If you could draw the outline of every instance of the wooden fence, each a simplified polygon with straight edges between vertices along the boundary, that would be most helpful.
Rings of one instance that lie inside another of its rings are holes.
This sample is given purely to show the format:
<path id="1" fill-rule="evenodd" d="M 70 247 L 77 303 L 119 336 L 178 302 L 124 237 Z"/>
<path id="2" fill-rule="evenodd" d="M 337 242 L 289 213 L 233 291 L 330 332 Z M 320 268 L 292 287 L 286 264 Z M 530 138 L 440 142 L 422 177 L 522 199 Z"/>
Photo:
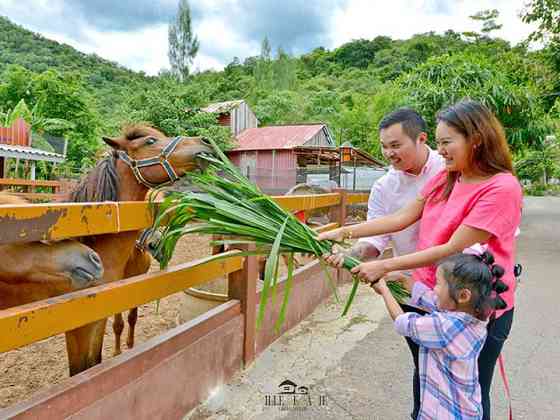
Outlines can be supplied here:
<path id="1" fill-rule="evenodd" d="M 166 270 L 134 277 L 64 295 L 54 298 L 0 311 L 0 352 L 5 352 L 72 329 L 206 282 L 219 276 L 228 275 L 230 301 L 199 317 L 60 384 L 44 391 L 27 401 L 0 411 L 0 418 L 65 418 L 76 415 L 85 418 L 108 418 L 115 406 L 121 418 L 179 418 L 207 397 L 212 387 L 225 382 L 237 371 L 248 364 L 280 335 L 299 322 L 330 294 L 330 288 L 326 285 L 317 261 L 295 272 L 292 296 L 287 317 L 281 331 L 276 332 L 272 326 L 280 308 L 272 305 L 261 331 L 255 331 L 256 310 L 258 299 L 256 258 L 233 255 L 239 251 L 231 251 L 233 257 L 215 262 L 206 258 L 174 266 Z M 0 206 L 0 244 L 67 238 L 138 230 L 151 226 L 152 214 L 149 204 L 144 202 L 106 202 L 81 204 L 40 204 L 24 206 Z M 294 211 L 330 207 L 332 223 L 322 228 L 327 231 L 344 223 L 346 216 L 346 206 L 367 201 L 368 194 L 350 194 L 340 191 L 331 194 L 274 198 L 284 208 Z M 173 371 L 178 365 L 191 367 L 199 372 L 178 381 Z M 162 381 L 168 385 L 166 392 L 176 400 L 155 397 Z M 340 282 L 345 278 L 341 273 L 331 269 Z M 229 352 L 223 353 L 217 343 L 227 347 Z M 281 280 L 277 288 L 280 294 L 285 282 Z M 138 406 L 139 392 L 145 404 Z M 184 396 L 185 387 L 193 392 Z"/>
<path id="2" fill-rule="evenodd" d="M 70 190 L 74 184 L 73 182 L 52 180 L 36 180 L 9 178 L 0 178 L 0 191 L 5 190 L 11 194 L 25 198 L 31 201 L 55 201 L 63 196 L 63 193 Z M 38 187 L 42 192 L 37 192 Z"/>

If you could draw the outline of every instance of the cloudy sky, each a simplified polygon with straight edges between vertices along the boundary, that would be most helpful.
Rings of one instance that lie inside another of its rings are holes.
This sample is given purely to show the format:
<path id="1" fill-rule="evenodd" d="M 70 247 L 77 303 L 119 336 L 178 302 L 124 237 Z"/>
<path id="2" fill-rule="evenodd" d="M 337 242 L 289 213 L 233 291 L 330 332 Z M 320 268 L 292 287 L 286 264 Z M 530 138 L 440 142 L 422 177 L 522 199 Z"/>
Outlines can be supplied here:
<path id="1" fill-rule="evenodd" d="M 417 33 L 432 31 L 441 33 L 448 29 L 458 31 L 479 30 L 481 26 L 467 17 L 481 10 L 495 8 L 500 11 L 499 21 L 504 27 L 495 34 L 516 44 L 531 32 L 531 27 L 522 23 L 518 16 L 525 0 L 258 0 L 190 0 L 194 28 L 201 45 L 195 64 L 196 69 L 203 70 L 211 68 L 220 69 L 236 56 L 241 59 L 258 54 L 262 39 L 267 36 L 275 50 L 279 45 L 293 54 L 300 54 L 321 46 L 331 49 L 353 39 L 364 38 L 371 39 L 379 34 L 402 39 Z M 0 0 L 0 14 L 28 29 L 54 40 L 66 43 L 86 53 L 93 53 L 135 70 L 142 70 L 149 74 L 156 74 L 161 69 L 168 67 L 167 50 L 167 27 L 177 12 L 177 0 Z"/>

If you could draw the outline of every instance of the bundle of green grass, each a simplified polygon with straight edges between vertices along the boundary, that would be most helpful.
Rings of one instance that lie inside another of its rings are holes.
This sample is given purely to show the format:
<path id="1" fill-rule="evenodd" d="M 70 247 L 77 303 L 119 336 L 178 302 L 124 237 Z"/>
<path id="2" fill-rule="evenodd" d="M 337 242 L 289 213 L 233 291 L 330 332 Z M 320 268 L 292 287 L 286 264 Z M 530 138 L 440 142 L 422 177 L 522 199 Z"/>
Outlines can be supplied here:
<path id="1" fill-rule="evenodd" d="M 237 245 L 255 243 L 255 251 L 240 253 L 244 255 L 266 255 L 265 275 L 257 321 L 257 325 L 261 324 L 269 297 L 275 297 L 280 254 L 289 254 L 288 271 L 282 304 L 276 326 L 280 326 L 284 319 L 292 283 L 294 253 L 312 254 L 318 257 L 330 253 L 334 243 L 344 246 L 349 244 L 332 241 L 318 241 L 316 232 L 301 222 L 290 212 L 284 209 L 241 174 L 214 143 L 210 141 L 215 151 L 215 156 L 202 156 L 208 163 L 208 168 L 202 173 L 192 173 L 187 176 L 197 192 L 179 193 L 171 193 L 158 208 L 154 223 L 154 228 L 164 228 L 158 247 L 161 267 L 165 268 L 169 263 L 178 240 L 185 235 L 193 233 L 215 235 L 225 238 L 212 244 Z M 388 286 L 395 297 L 402 303 L 409 295 L 400 283 L 388 282 Z M 346 301 L 342 314 L 346 315 L 355 296 L 359 282 L 358 278 L 354 277 L 351 291 Z M 344 260 L 343 268 L 350 270 L 361 263 L 358 259 L 347 256 Z M 337 300 L 336 288 L 326 268 L 326 277 Z"/>

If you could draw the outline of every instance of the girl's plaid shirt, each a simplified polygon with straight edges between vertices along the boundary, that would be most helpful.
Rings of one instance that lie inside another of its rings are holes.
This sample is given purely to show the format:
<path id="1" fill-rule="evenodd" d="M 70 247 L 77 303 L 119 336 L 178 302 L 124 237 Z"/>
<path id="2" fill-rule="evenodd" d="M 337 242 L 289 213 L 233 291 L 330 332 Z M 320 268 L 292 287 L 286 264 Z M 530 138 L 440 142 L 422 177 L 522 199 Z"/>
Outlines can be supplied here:
<path id="1" fill-rule="evenodd" d="M 481 392 L 478 377 L 478 367 L 477 360 L 487 335 L 486 322 L 479 320 L 471 315 L 463 312 L 438 311 L 437 300 L 433 291 L 420 282 L 416 282 L 412 293 L 411 304 L 426 308 L 430 313 L 424 316 L 414 313 L 406 313 L 396 318 L 395 323 L 396 331 L 401 335 L 409 337 L 419 345 L 419 368 L 421 399 L 421 405 L 418 420 L 436 420 L 458 419 L 469 420 L 482 418 Z"/>

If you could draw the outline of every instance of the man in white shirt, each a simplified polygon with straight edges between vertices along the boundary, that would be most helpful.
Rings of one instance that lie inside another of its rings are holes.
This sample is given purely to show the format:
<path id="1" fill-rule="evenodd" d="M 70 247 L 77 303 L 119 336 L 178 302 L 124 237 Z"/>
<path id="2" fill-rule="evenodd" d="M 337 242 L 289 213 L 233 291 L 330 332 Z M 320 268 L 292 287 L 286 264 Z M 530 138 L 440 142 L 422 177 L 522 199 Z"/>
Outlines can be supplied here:
<path id="1" fill-rule="evenodd" d="M 426 144 L 427 139 L 426 124 L 422 117 L 414 110 L 407 108 L 401 108 L 385 116 L 379 124 L 379 132 L 383 155 L 390 162 L 391 166 L 388 172 L 373 184 L 369 198 L 367 219 L 369 220 L 394 213 L 416 198 L 427 181 L 432 177 L 445 168 L 444 159 L 435 151 L 430 149 Z M 390 241 L 392 241 L 394 255 L 402 255 L 415 252 L 418 236 L 419 222 L 402 231 L 391 234 L 360 239 L 348 252 L 352 255 L 363 261 L 375 258 L 382 254 Z M 334 254 L 330 262 L 341 268 L 343 259 L 341 254 Z"/>
<path id="2" fill-rule="evenodd" d="M 394 213 L 418 197 L 419 193 L 429 179 L 445 168 L 444 159 L 435 151 L 430 149 L 426 144 L 428 138 L 426 124 L 422 117 L 414 110 L 407 108 L 401 108 L 385 116 L 379 124 L 379 132 L 383 155 L 391 164 L 389 171 L 373 184 L 368 202 L 367 220 L 389 215 Z M 396 233 L 360 239 L 347 253 L 363 261 L 379 257 L 383 252 L 391 240 L 393 244 L 393 255 L 402 255 L 415 252 L 418 239 L 419 221 L 406 229 Z M 414 404 L 411 418 L 416 418 L 420 404 L 420 391 L 418 371 L 418 345 L 407 338 L 407 343 L 412 354 L 415 366 L 413 381 Z M 344 253 L 339 252 L 327 257 L 326 261 L 333 266 L 342 267 Z M 404 311 L 425 314 L 423 310 L 407 305 L 401 305 Z"/>

